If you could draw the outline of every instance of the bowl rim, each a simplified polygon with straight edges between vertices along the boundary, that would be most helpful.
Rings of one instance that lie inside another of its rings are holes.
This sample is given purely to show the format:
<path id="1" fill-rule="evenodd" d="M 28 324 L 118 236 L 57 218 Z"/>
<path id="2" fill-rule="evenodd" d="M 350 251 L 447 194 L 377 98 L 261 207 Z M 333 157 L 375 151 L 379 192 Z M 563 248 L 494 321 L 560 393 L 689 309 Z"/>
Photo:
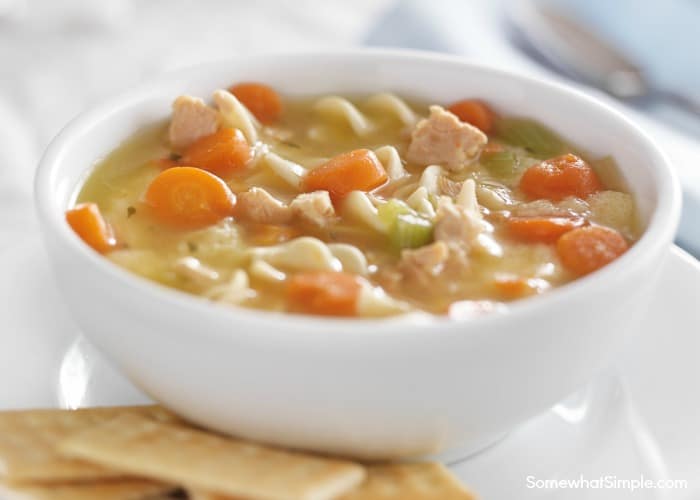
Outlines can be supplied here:
<path id="1" fill-rule="evenodd" d="M 350 323 L 367 327 L 352 333 L 359 337 L 363 329 L 374 337 L 382 330 L 393 331 L 399 323 L 417 330 L 431 331 L 426 326 L 473 328 L 538 313 L 606 286 L 610 282 L 635 270 L 646 255 L 658 255 L 662 248 L 672 242 L 680 217 L 680 184 L 667 156 L 649 135 L 628 117 L 612 106 L 578 89 L 552 79 L 528 75 L 473 61 L 457 56 L 417 50 L 358 48 L 354 49 L 281 52 L 258 55 L 243 55 L 203 63 L 160 74 L 107 99 L 72 119 L 49 144 L 39 163 L 34 182 L 35 204 L 43 234 L 51 228 L 69 251 L 78 254 L 90 267 L 119 285 L 131 288 L 146 300 L 155 300 L 198 313 L 224 315 L 232 319 L 236 317 L 272 327 L 272 331 L 283 330 L 281 321 L 288 326 L 305 326 L 307 331 L 327 333 L 328 329 L 347 327 Z M 97 123 L 109 119 L 111 115 L 140 101 L 160 86 L 172 80 L 227 65 L 240 64 L 252 59 L 273 61 L 282 57 L 286 60 L 328 57 L 340 58 L 389 59 L 421 64 L 439 64 L 457 66 L 464 70 L 488 73 L 495 77 L 515 80 L 578 100 L 608 115 L 643 140 L 651 166 L 649 175 L 654 179 L 657 204 L 641 237 L 624 255 L 602 269 L 573 281 L 544 294 L 508 303 L 504 310 L 463 318 L 418 313 L 381 318 L 338 318 L 270 311 L 215 303 L 202 298 L 149 280 L 118 266 L 88 247 L 69 227 L 64 218 L 65 207 L 57 207 L 52 188 L 60 178 L 61 166 L 67 150 L 79 144 L 79 139 Z"/>

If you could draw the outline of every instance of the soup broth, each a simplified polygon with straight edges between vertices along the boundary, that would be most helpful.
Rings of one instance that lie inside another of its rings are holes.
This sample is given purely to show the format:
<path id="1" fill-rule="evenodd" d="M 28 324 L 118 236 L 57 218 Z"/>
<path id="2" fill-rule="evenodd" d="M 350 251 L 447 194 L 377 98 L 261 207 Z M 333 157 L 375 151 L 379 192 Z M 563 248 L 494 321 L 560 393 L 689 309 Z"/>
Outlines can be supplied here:
<path id="1" fill-rule="evenodd" d="M 613 158 L 590 158 L 542 125 L 470 99 L 443 108 L 389 94 L 286 99 L 262 84 L 262 92 L 216 91 L 213 106 L 191 96 L 176 99 L 171 120 L 142 129 L 98 163 L 80 191 L 77 206 L 67 214 L 68 221 L 85 240 L 114 263 L 148 279 L 214 301 L 274 311 L 358 317 L 394 315 L 418 310 L 441 315 L 461 310 L 484 312 L 510 301 L 544 293 L 598 269 L 622 254 L 640 235 L 633 198 L 618 181 Z"/>

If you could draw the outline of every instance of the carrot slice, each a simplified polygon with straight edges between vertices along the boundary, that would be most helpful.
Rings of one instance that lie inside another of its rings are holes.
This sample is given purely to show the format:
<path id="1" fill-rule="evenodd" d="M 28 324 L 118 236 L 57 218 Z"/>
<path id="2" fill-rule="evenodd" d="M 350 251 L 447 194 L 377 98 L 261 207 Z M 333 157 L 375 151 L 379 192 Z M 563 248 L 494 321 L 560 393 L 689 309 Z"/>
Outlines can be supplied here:
<path id="1" fill-rule="evenodd" d="M 462 121 L 470 124 L 478 128 L 485 133 L 489 133 L 493 131 L 496 118 L 494 111 L 486 104 L 482 101 L 474 99 L 466 99 L 454 103 L 446 109 L 458 117 Z"/>
<path id="2" fill-rule="evenodd" d="M 561 236 L 557 242 L 557 252 L 565 268 L 578 275 L 588 274 L 606 265 L 620 256 L 628 249 L 629 245 L 620 233 L 610 228 L 599 226 L 589 226 L 575 229 Z"/>
<path id="3" fill-rule="evenodd" d="M 340 201 L 349 193 L 356 190 L 369 191 L 385 183 L 388 179 L 386 171 L 374 153 L 366 149 L 359 149 L 341 154 L 331 159 L 326 163 L 310 171 L 303 180 L 302 186 L 303 190 L 309 192 L 319 190 L 327 190 L 334 203 Z"/>
<path id="4" fill-rule="evenodd" d="M 278 93 L 270 87 L 262 83 L 248 82 L 233 85 L 229 90 L 258 120 L 264 124 L 270 124 L 276 122 L 281 115 L 283 110 L 282 101 Z"/>
<path id="5" fill-rule="evenodd" d="M 222 177 L 228 176 L 244 168 L 254 155 L 244 136 L 240 130 L 231 128 L 222 128 L 213 134 L 200 138 L 187 148 L 179 164 L 193 166 L 206 170 Z"/>
<path id="6" fill-rule="evenodd" d="M 360 281 L 355 275 L 342 272 L 320 271 L 322 272 L 308 272 L 296 274 L 290 278 L 287 288 L 287 303 L 290 310 L 312 314 L 332 316 L 355 316 L 357 312 L 357 305 L 361 289 Z"/>
<path id="7" fill-rule="evenodd" d="M 145 202 L 151 209 L 154 216 L 162 222 L 177 228 L 190 229 L 204 227 L 215 223 L 227 216 L 232 215 L 236 200 L 235 196 L 220 178 L 204 170 L 193 167 L 175 167 L 162 171 L 149 185 L 145 194 Z"/>
<path id="8" fill-rule="evenodd" d="M 520 241 L 530 242 L 555 243 L 560 236 L 584 224 L 585 220 L 580 217 L 513 217 L 506 220 L 506 225 L 510 234 Z"/>
<path id="9" fill-rule="evenodd" d="M 290 240 L 300 235 L 298 230 L 290 226 L 270 224 L 250 224 L 246 226 L 246 235 L 249 242 L 257 246 L 267 246 L 282 243 Z"/>
<path id="10" fill-rule="evenodd" d="M 567 154 L 546 160 L 527 169 L 522 176 L 520 183 L 520 189 L 531 198 L 543 198 L 557 201 L 572 195 L 583 198 L 602 189 L 602 184 L 594 170 L 581 158 L 573 154 Z"/>
<path id="11" fill-rule="evenodd" d="M 98 206 L 94 203 L 82 203 L 67 211 L 65 215 L 66 220 L 74 232 L 78 234 L 84 242 L 100 253 L 105 253 L 114 248 L 116 244 L 112 229 L 102 216 Z"/>
<path id="12" fill-rule="evenodd" d="M 504 299 L 515 299 L 533 295 L 541 291 L 543 287 L 542 280 L 538 280 L 519 277 L 502 277 L 495 280 L 494 279 L 493 286 L 498 294 Z"/>

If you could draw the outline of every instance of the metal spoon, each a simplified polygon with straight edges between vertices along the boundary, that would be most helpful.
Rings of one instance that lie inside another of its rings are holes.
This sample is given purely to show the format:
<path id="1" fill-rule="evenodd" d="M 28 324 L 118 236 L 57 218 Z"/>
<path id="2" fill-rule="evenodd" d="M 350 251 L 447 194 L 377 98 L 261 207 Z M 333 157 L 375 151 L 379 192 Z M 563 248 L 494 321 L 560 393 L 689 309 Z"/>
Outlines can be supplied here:
<path id="1" fill-rule="evenodd" d="M 659 88 L 652 85 L 640 67 L 601 38 L 570 17 L 541 2 L 530 0 L 521 0 L 510 5 L 511 20 L 517 30 L 525 39 L 530 48 L 556 69 L 574 78 L 599 88 L 617 98 L 635 105 L 642 105 L 663 101 L 700 119 L 700 102 L 688 96 L 669 89 Z"/>

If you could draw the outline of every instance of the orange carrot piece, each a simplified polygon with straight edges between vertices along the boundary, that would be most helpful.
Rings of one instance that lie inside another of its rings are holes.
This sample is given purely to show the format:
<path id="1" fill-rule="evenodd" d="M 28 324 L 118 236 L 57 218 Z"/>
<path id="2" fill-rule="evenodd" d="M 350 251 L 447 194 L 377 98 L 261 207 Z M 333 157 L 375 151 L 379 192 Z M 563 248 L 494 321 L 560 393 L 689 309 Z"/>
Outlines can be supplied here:
<path id="1" fill-rule="evenodd" d="M 196 167 L 209 171 L 221 177 L 226 177 L 244 168 L 248 162 L 252 159 L 253 153 L 241 131 L 237 129 L 223 128 L 213 134 L 200 138 L 187 148 L 179 163 L 185 165 Z"/>
<path id="2" fill-rule="evenodd" d="M 162 222 L 177 228 L 188 229 L 200 228 L 213 224 L 226 217 L 232 215 L 236 201 L 235 196 L 220 178 L 204 170 L 193 167 L 172 167 L 161 172 L 149 185 L 145 194 L 145 201 L 156 218 Z"/>
<path id="3" fill-rule="evenodd" d="M 290 240 L 300 235 L 299 231 L 293 227 L 284 225 L 266 224 L 250 224 L 246 226 L 246 235 L 249 242 L 257 246 L 267 246 L 282 243 Z"/>
<path id="4" fill-rule="evenodd" d="M 573 154 L 566 154 L 561 156 L 546 160 L 527 169 L 522 176 L 520 183 L 520 189 L 529 197 L 538 199 L 543 198 L 556 201 L 571 196 L 583 198 L 602 189 L 602 184 L 592 167 L 581 158 Z"/>
<path id="5" fill-rule="evenodd" d="M 326 163 L 310 171 L 303 180 L 302 186 L 303 190 L 308 192 L 320 190 L 327 190 L 334 203 L 340 201 L 349 193 L 356 190 L 369 191 L 385 183 L 388 178 L 384 167 L 372 151 L 365 149 L 359 149 L 341 154 L 331 159 Z"/>
<path id="6" fill-rule="evenodd" d="M 487 134 L 493 131 L 496 118 L 494 111 L 486 104 L 480 100 L 472 99 L 466 99 L 454 103 L 446 109 L 454 114 L 462 121 L 470 124 L 478 128 L 483 132 Z"/>
<path id="7" fill-rule="evenodd" d="M 580 217 L 512 217 L 505 222 L 510 235 L 521 241 L 528 242 L 555 243 L 560 236 L 584 224 L 585 220 Z"/>
<path id="8" fill-rule="evenodd" d="M 66 220 L 75 233 L 87 244 L 99 253 L 105 253 L 114 248 L 116 244 L 112 229 L 102 216 L 98 206 L 94 203 L 82 203 L 69 210 L 65 214 Z"/>
<path id="9" fill-rule="evenodd" d="M 628 249 L 629 245 L 621 234 L 615 230 L 600 226 L 588 226 L 575 229 L 561 236 L 557 242 L 557 252 L 565 268 L 578 275 L 588 274 L 608 264 L 620 256 Z"/>
<path id="10" fill-rule="evenodd" d="M 290 278 L 287 288 L 287 303 L 290 310 L 313 314 L 331 316 L 357 316 L 357 305 L 361 289 L 360 280 L 354 275 L 346 272 L 308 272 L 296 274 Z"/>
<path id="11" fill-rule="evenodd" d="M 498 295 L 507 300 L 520 298 L 532 295 L 538 293 L 542 288 L 537 282 L 543 280 L 536 280 L 520 277 L 504 277 L 494 280 L 493 285 Z"/>
<path id="12" fill-rule="evenodd" d="M 283 108 L 282 101 L 278 93 L 270 87 L 262 83 L 248 82 L 233 85 L 229 90 L 258 120 L 264 124 L 271 124 L 277 121 L 281 115 Z"/>

